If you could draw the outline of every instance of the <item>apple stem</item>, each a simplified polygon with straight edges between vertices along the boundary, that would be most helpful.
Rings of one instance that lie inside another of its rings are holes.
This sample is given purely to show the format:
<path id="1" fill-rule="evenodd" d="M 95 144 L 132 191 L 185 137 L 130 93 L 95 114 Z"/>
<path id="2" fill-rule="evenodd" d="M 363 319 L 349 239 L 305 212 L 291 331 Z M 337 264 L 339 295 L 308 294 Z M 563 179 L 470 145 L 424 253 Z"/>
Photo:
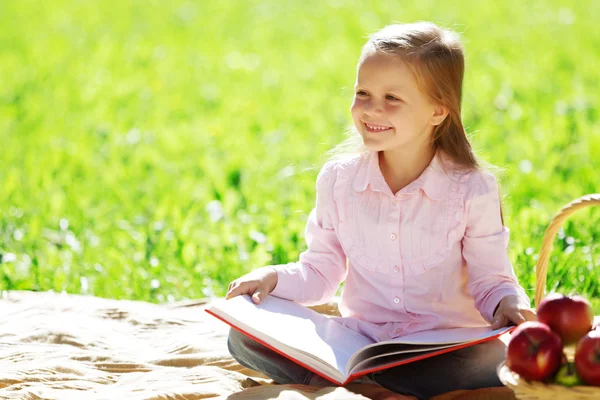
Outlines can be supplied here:
<path id="1" fill-rule="evenodd" d="M 568 375 L 573 375 L 575 373 L 574 368 L 574 364 L 572 363 L 567 362 L 567 367 Z"/>

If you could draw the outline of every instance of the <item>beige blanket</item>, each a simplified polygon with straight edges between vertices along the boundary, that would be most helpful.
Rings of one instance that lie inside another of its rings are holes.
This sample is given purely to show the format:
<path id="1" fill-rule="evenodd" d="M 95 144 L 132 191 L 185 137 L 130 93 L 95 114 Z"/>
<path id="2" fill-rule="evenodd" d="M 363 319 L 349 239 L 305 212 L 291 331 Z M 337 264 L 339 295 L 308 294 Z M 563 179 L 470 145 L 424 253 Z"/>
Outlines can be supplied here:
<path id="1" fill-rule="evenodd" d="M 226 344 L 228 326 L 203 311 L 208 301 L 200 301 L 158 305 L 144 302 L 102 299 L 96 297 L 60 294 L 13 291 L 2 293 L 0 300 L 0 399 L 83 399 L 87 400 L 112 399 L 142 400 L 209 399 L 365 399 L 341 387 L 314 388 L 302 385 L 275 385 L 267 377 L 243 367 L 230 357 Z M 466 399 L 513 399 L 511 390 L 501 388 L 496 390 L 462 391 L 439 396 L 435 400 Z M 320 312 L 335 314 L 337 310 L 334 303 L 316 308 Z"/>

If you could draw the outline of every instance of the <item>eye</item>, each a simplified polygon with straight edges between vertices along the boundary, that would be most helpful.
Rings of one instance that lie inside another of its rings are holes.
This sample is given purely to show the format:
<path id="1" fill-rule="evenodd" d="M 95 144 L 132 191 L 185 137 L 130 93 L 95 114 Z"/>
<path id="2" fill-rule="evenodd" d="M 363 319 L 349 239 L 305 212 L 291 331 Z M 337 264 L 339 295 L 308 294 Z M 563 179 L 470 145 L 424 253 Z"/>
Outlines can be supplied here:
<path id="1" fill-rule="evenodd" d="M 395 101 L 400 101 L 400 99 L 392 95 L 386 95 L 386 99 L 388 100 Z"/>
<path id="2" fill-rule="evenodd" d="M 357 91 L 356 94 L 358 96 L 367 96 L 368 94 L 367 92 L 360 90 L 361 91 Z"/>

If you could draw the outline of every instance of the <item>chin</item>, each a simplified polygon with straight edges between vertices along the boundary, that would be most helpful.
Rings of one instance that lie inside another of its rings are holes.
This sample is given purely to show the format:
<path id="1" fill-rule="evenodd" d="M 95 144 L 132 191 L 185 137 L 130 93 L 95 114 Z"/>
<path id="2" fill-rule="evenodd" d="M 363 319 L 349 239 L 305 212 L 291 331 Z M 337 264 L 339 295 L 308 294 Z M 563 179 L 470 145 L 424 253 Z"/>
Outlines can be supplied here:
<path id="1" fill-rule="evenodd" d="M 384 146 L 370 145 L 366 145 L 365 147 L 370 151 L 382 152 L 383 151 L 388 150 L 388 148 Z"/>
<path id="2" fill-rule="evenodd" d="M 365 139 L 363 136 L 363 143 L 365 147 L 369 150 L 374 151 L 380 151 L 389 150 L 394 148 L 394 146 L 390 146 L 390 142 L 383 141 L 373 140 L 369 138 Z"/>

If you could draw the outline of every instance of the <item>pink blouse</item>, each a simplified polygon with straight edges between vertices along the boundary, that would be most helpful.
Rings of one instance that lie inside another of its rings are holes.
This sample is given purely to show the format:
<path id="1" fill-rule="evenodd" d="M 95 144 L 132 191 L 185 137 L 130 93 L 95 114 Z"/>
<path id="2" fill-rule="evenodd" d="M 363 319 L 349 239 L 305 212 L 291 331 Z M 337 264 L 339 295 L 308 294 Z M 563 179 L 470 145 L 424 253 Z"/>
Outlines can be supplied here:
<path id="1" fill-rule="evenodd" d="M 491 322 L 494 310 L 502 298 L 508 295 L 517 295 L 524 307 L 530 307 L 530 301 L 516 278 L 507 253 L 509 231 L 501 222 L 498 186 L 494 176 L 481 170 L 465 171 L 454 167 L 446 160 L 446 173 L 439 152 L 418 179 L 393 195 L 379 168 L 378 152 L 371 152 L 342 161 L 328 161 L 318 173 L 316 203 L 308 218 L 305 234 L 308 247 L 300 256 L 298 262 L 274 266 L 278 275 L 278 284 L 271 294 L 307 305 L 319 304 L 332 299 L 341 283 L 345 281 L 340 303 L 341 323 L 376 340 L 384 340 L 424 330 L 438 328 L 484 326 Z"/>

